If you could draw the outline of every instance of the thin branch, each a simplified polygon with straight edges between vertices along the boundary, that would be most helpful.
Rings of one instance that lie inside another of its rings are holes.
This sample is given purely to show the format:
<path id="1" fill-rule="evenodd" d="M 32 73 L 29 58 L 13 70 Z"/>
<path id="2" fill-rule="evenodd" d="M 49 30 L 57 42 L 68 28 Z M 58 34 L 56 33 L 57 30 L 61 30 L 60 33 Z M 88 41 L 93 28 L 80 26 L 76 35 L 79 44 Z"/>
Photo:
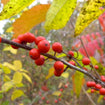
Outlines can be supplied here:
<path id="1" fill-rule="evenodd" d="M 91 67 L 94 67 L 91 60 L 88 53 L 82 40 L 80 36 L 80 40 L 83 47 L 85 51 L 87 56 L 90 60 L 91 62 L 89 63 L 93 66 Z M 95 68 L 93 68 L 94 71 L 97 77 L 100 79 L 100 75 L 98 73 Z"/>
<path id="2" fill-rule="evenodd" d="M 93 101 L 91 97 L 86 91 L 84 87 L 82 87 L 83 92 L 84 92 L 89 99 L 92 104 L 92 105 L 96 105 L 94 101 Z"/>
<path id="3" fill-rule="evenodd" d="M 43 53 L 41 54 L 56 61 L 60 61 L 64 63 L 64 64 L 70 68 L 71 68 L 82 73 L 83 73 L 92 79 L 96 82 L 100 84 L 105 87 L 105 83 L 95 77 L 87 71 L 81 68 L 79 68 L 75 66 L 74 66 L 66 61 L 62 59 L 60 59 L 55 56 L 51 55 L 47 53 Z M 4 43 L 17 46 L 18 47 L 28 50 L 31 50 L 32 48 L 28 46 L 17 43 L 6 39 L 2 38 L 1 42 Z"/>

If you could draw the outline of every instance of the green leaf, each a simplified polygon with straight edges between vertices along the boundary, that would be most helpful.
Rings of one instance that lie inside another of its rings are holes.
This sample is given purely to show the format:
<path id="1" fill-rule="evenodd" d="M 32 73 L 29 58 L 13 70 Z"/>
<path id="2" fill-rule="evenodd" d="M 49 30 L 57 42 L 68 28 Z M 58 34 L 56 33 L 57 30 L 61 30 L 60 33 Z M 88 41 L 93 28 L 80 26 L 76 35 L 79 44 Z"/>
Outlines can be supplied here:
<path id="1" fill-rule="evenodd" d="M 45 26 L 46 31 L 50 31 L 52 29 L 60 29 L 64 27 L 70 18 L 70 17 L 72 14 L 76 6 L 76 4 L 77 0 L 53 0 L 53 2 L 50 8 L 47 13 L 46 19 Z"/>
<path id="2" fill-rule="evenodd" d="M 105 6 L 105 0 L 97 0 L 99 1 L 95 0 L 90 0 L 86 2 L 81 10 L 81 11 L 77 19 L 75 27 L 75 36 L 78 36 L 89 24 L 100 16 L 105 10 L 105 9 L 101 10 L 99 8 L 103 6 Z"/>
<path id="3" fill-rule="evenodd" d="M 55 57 L 59 58 L 64 57 L 67 55 L 65 54 L 61 54 Z"/>
<path id="4" fill-rule="evenodd" d="M 1 92 L 0 94 L 0 99 L 4 98 L 3 97 L 3 94 Z"/>
<path id="5" fill-rule="evenodd" d="M 0 20 L 7 19 L 11 17 L 12 16 L 17 14 L 21 11 L 26 7 L 30 5 L 33 1 L 36 1 L 34 0 L 10 0 L 4 7 L 2 12 L 0 14 Z"/>
<path id="6" fill-rule="evenodd" d="M 22 82 L 23 77 L 22 73 L 18 72 L 15 72 L 13 76 L 13 81 L 18 84 Z"/>
<path id="7" fill-rule="evenodd" d="M 76 71 L 74 75 L 72 76 L 73 84 L 73 89 L 77 96 L 78 98 L 79 96 L 84 82 L 84 74 L 80 72 Z"/>
<path id="8" fill-rule="evenodd" d="M 24 92 L 21 90 L 14 90 L 12 94 L 11 99 L 12 101 L 16 99 L 17 98 L 18 98 L 24 95 Z"/>
<path id="9" fill-rule="evenodd" d="M 25 78 L 31 83 L 32 83 L 32 81 L 30 77 L 25 73 L 22 73 Z"/>
<path id="10" fill-rule="evenodd" d="M 9 102 L 10 101 L 6 101 L 1 104 L 2 105 L 10 105 Z"/>
<path id="11" fill-rule="evenodd" d="M 14 85 L 13 81 L 9 81 L 7 82 L 2 85 L 2 92 L 6 92 L 10 90 Z"/>

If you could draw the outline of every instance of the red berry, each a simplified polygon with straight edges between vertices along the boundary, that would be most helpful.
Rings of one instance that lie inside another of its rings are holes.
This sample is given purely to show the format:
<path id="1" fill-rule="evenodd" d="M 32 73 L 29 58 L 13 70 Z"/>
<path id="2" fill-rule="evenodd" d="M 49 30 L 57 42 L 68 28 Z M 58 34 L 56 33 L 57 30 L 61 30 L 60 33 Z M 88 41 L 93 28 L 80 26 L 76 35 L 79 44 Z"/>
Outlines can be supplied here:
<path id="1" fill-rule="evenodd" d="M 95 65 L 94 67 L 95 69 L 99 69 L 98 65 Z"/>
<path id="2" fill-rule="evenodd" d="M 13 39 L 12 41 L 20 44 L 21 43 L 20 40 L 17 39 Z M 19 47 L 12 45 L 11 46 L 12 48 L 16 49 L 20 48 Z"/>
<path id="3" fill-rule="evenodd" d="M 34 34 L 27 32 L 29 33 L 25 33 L 24 36 L 24 41 L 31 43 L 35 41 L 35 37 Z"/>
<path id="4" fill-rule="evenodd" d="M 61 88 L 60 91 L 63 92 L 63 88 Z"/>
<path id="5" fill-rule="evenodd" d="M 40 88 L 44 91 L 48 91 L 49 90 L 47 86 L 45 85 Z"/>
<path id="6" fill-rule="evenodd" d="M 61 101 L 61 98 L 58 98 L 59 101 Z"/>
<path id="7" fill-rule="evenodd" d="M 40 53 L 39 53 L 38 49 L 33 48 L 33 50 L 32 48 L 29 52 L 30 57 L 35 60 L 39 58 L 40 57 Z"/>
<path id="8" fill-rule="evenodd" d="M 73 61 L 69 61 L 69 63 L 75 66 L 75 62 Z"/>
<path id="9" fill-rule="evenodd" d="M 59 94 L 59 98 L 61 95 L 62 94 Z"/>
<path id="10" fill-rule="evenodd" d="M 2 39 L 0 36 L 0 44 L 2 40 Z"/>
<path id="11" fill-rule="evenodd" d="M 44 100 L 45 100 L 45 99 L 44 95 L 41 99 Z"/>
<path id="12" fill-rule="evenodd" d="M 35 39 L 35 43 L 37 46 L 39 42 L 46 39 L 44 38 L 46 37 L 39 36 Z"/>
<path id="13" fill-rule="evenodd" d="M 95 89 L 91 89 L 91 93 L 94 93 L 95 91 Z"/>
<path id="14" fill-rule="evenodd" d="M 24 35 L 19 35 L 18 38 L 21 42 L 21 44 L 24 40 Z"/>
<path id="15" fill-rule="evenodd" d="M 95 87 L 97 89 L 101 89 L 102 87 L 100 84 L 96 84 Z"/>
<path id="16" fill-rule="evenodd" d="M 52 47 L 53 51 L 58 52 L 56 53 L 61 53 L 62 51 L 62 45 L 58 42 L 54 42 L 56 43 L 53 43 Z"/>
<path id="17" fill-rule="evenodd" d="M 54 64 L 54 69 L 58 72 L 60 72 L 64 70 L 64 64 L 60 61 L 56 61 Z"/>
<path id="18" fill-rule="evenodd" d="M 105 76 L 101 76 L 101 79 L 104 83 L 105 81 Z"/>
<path id="19" fill-rule="evenodd" d="M 43 65 L 45 60 L 44 56 L 43 55 L 39 55 L 41 56 L 36 60 L 35 59 L 35 64 L 39 66 Z"/>
<path id="20" fill-rule="evenodd" d="M 50 47 L 50 45 L 48 41 L 47 40 L 43 40 L 39 42 L 38 45 L 38 49 L 40 53 L 47 53 L 49 51 Z"/>
<path id="21" fill-rule="evenodd" d="M 46 103 L 49 104 L 50 102 L 51 101 L 47 100 Z"/>
<path id="22" fill-rule="evenodd" d="M 87 83 L 87 87 L 92 87 L 96 86 L 96 83 L 92 81 L 88 81 Z"/>
<path id="23" fill-rule="evenodd" d="M 68 84 L 65 84 L 64 87 L 67 88 L 68 88 Z"/>
<path id="24" fill-rule="evenodd" d="M 101 88 L 99 92 L 100 92 L 101 95 L 105 95 L 105 88 Z"/>
<path id="25" fill-rule="evenodd" d="M 82 62 L 84 65 L 89 65 L 90 61 L 90 59 L 88 58 L 84 58 L 83 57 Z"/>
<path id="26" fill-rule="evenodd" d="M 62 73 L 57 73 L 59 72 L 54 71 L 54 75 L 58 77 L 61 76 Z"/>
<path id="27" fill-rule="evenodd" d="M 69 50 L 68 55 L 73 56 L 74 56 L 74 52 L 72 51 L 70 51 Z"/>
<path id="28" fill-rule="evenodd" d="M 53 101 L 56 103 L 58 103 L 58 100 Z"/>

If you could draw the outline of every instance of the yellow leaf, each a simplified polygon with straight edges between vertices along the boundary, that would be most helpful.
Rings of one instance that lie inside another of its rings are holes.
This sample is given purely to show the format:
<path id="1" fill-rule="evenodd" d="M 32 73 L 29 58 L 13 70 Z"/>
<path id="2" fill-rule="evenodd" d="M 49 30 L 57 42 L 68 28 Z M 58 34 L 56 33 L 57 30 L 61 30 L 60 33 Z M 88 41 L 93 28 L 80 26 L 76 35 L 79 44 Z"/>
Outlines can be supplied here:
<path id="1" fill-rule="evenodd" d="M 36 1 L 34 0 L 10 0 L 4 7 L 2 12 L 0 14 L 0 20 L 6 19 L 11 17 L 12 16 L 17 14 L 22 11 L 25 7 L 29 6 L 33 1 Z"/>
<path id="2" fill-rule="evenodd" d="M 46 79 L 48 79 L 53 76 L 54 72 L 54 68 L 52 66 L 49 70 L 49 72 L 47 76 L 46 75 Z"/>
<path id="3" fill-rule="evenodd" d="M 5 74 L 10 74 L 11 72 L 11 71 L 8 67 L 4 66 L 2 66 L 2 68 Z"/>
<path id="4" fill-rule="evenodd" d="M 14 84 L 13 81 L 9 81 L 7 82 L 2 85 L 2 92 L 6 92 L 12 88 Z"/>
<path id="5" fill-rule="evenodd" d="M 97 103 L 100 103 L 101 101 L 104 97 L 103 95 L 100 95 L 97 101 Z"/>
<path id="6" fill-rule="evenodd" d="M 26 73 L 29 73 L 29 71 L 22 69 L 19 70 Z"/>
<path id="7" fill-rule="evenodd" d="M 22 73 L 25 78 L 31 83 L 32 83 L 32 81 L 30 77 L 25 73 Z"/>
<path id="8" fill-rule="evenodd" d="M 45 18 L 48 8 L 49 10 L 50 4 L 46 4 L 40 5 L 42 4 L 38 5 L 37 5 L 27 11 L 23 12 L 23 13 L 20 18 L 16 19 L 16 20 L 13 24 L 13 30 L 14 34 L 13 37 L 16 38 L 17 38 L 18 35 L 23 34 L 27 32 L 33 27 L 36 25 L 40 24 L 41 22 L 45 21 Z"/>
<path id="9" fill-rule="evenodd" d="M 3 65 L 10 68 L 11 69 L 15 71 L 16 71 L 16 68 L 14 67 L 15 66 L 7 62 L 4 62 Z"/>
<path id="10" fill-rule="evenodd" d="M 56 91 L 51 94 L 57 96 L 58 96 L 62 93 L 60 91 Z"/>
<path id="11" fill-rule="evenodd" d="M 4 6 L 6 4 L 11 0 L 1 0 L 1 4 L 2 2 Z"/>
<path id="12" fill-rule="evenodd" d="M 14 90 L 12 94 L 11 99 L 12 101 L 24 95 L 24 92 L 21 90 Z"/>
<path id="13" fill-rule="evenodd" d="M 8 75 L 4 75 L 3 78 L 4 82 L 10 81 L 11 80 L 9 76 Z"/>
<path id="14" fill-rule="evenodd" d="M 72 77 L 73 82 L 72 80 L 73 84 L 73 89 L 77 96 L 78 97 L 79 97 L 82 87 L 84 83 L 84 74 L 78 71 L 77 70 L 73 76 Z"/>
<path id="15" fill-rule="evenodd" d="M 15 72 L 13 76 L 13 81 L 18 84 L 22 82 L 23 77 L 22 73 L 18 72 Z"/>
<path id="16" fill-rule="evenodd" d="M 90 57 L 92 64 L 95 65 L 98 63 L 96 59 L 94 57 Z"/>
<path id="17" fill-rule="evenodd" d="M 61 76 L 65 78 L 68 78 L 69 77 L 69 73 L 68 72 L 64 72 L 64 74 L 63 72 Z"/>
<path id="18" fill-rule="evenodd" d="M 105 9 L 101 10 L 99 8 L 103 6 L 105 6 L 105 0 L 97 0 L 99 1 L 95 0 L 90 0 L 86 2 L 81 10 L 81 11 L 77 19 L 75 27 L 75 36 L 78 36 L 89 24 L 100 16 L 105 10 Z"/>
<path id="19" fill-rule="evenodd" d="M 18 105 L 25 105 L 22 103 L 20 104 Z"/>
<path id="20" fill-rule="evenodd" d="M 13 54 L 17 54 L 17 49 L 14 49 L 10 46 L 6 47 L 2 50 L 5 51 L 9 51 Z"/>
<path id="21" fill-rule="evenodd" d="M 77 0 L 61 0 L 63 1 L 59 0 L 53 0 L 53 2 L 50 8 L 47 13 L 46 18 L 45 27 L 46 31 L 50 31 L 52 29 L 60 29 L 64 27 L 69 20 L 71 15 L 72 15 L 73 12 L 76 6 L 76 4 Z"/>
<path id="22" fill-rule="evenodd" d="M 15 60 L 13 63 L 15 67 L 16 70 L 20 70 L 22 68 L 22 64 L 20 60 Z"/>
<path id="23" fill-rule="evenodd" d="M 13 28 L 14 27 L 10 27 L 5 31 L 8 33 L 12 32 Z"/>

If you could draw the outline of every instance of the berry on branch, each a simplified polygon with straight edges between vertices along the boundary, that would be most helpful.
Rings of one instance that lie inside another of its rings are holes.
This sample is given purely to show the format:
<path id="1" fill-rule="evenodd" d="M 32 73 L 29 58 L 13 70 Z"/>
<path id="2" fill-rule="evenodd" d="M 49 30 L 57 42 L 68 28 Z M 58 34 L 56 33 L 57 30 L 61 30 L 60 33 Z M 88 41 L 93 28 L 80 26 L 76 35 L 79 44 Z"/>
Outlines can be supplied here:
<path id="1" fill-rule="evenodd" d="M 58 52 L 56 53 L 61 53 L 63 49 L 62 50 L 62 45 L 58 42 L 54 42 L 56 43 L 53 43 L 52 47 L 53 51 Z"/>
<path id="2" fill-rule="evenodd" d="M 30 57 L 35 60 L 39 58 L 40 57 L 40 53 L 39 53 L 38 49 L 33 48 L 33 50 L 32 48 L 29 52 Z"/>
<path id="3" fill-rule="evenodd" d="M 85 65 L 89 65 L 90 63 L 90 59 L 86 57 L 82 59 L 82 63 Z"/>
<path id="4" fill-rule="evenodd" d="M 50 47 L 50 45 L 48 41 L 47 40 L 43 40 L 39 42 L 38 45 L 38 49 L 40 53 L 47 53 L 49 51 Z"/>
<path id="5" fill-rule="evenodd" d="M 39 55 L 41 56 L 36 60 L 35 59 L 35 64 L 39 66 L 43 65 L 45 60 L 44 56 L 43 55 Z"/>

